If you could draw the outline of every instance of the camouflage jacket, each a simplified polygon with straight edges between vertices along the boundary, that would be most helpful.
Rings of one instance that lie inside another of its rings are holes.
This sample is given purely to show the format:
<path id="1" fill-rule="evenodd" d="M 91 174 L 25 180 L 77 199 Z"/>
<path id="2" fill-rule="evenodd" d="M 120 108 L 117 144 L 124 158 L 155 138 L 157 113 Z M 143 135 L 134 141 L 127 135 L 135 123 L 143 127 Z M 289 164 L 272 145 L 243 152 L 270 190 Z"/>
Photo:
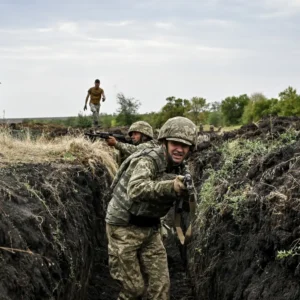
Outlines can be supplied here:
<path id="1" fill-rule="evenodd" d="M 122 162 L 128 157 L 135 152 L 138 151 L 145 150 L 143 149 L 158 147 L 159 145 L 159 143 L 155 140 L 150 140 L 150 141 L 136 145 L 119 142 L 116 144 L 115 148 L 120 151 L 121 162 Z"/>
<path id="2" fill-rule="evenodd" d="M 169 169 L 168 170 L 163 146 L 144 150 L 135 153 L 125 160 L 118 172 L 112 185 L 113 191 L 113 195 L 108 207 L 106 217 L 106 222 L 112 225 L 126 226 L 130 224 L 130 219 L 134 216 L 149 218 L 160 218 L 166 215 L 170 209 L 179 199 L 174 190 L 173 185 L 173 180 L 176 175 L 184 175 L 186 166 L 185 164 Z M 188 195 L 184 195 L 184 200 L 188 200 Z"/>

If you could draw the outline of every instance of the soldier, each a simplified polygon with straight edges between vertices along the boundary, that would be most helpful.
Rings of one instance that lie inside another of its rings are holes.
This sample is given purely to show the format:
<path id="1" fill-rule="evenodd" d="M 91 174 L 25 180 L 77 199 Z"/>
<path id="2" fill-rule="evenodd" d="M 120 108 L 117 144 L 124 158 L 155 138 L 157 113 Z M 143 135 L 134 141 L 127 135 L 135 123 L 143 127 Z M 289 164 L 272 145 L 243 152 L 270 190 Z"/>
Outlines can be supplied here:
<path id="1" fill-rule="evenodd" d="M 146 122 L 142 121 L 137 121 L 131 125 L 129 129 L 128 134 L 131 138 L 134 144 L 127 144 L 117 141 L 114 137 L 110 137 L 106 141 L 108 145 L 115 148 L 120 151 L 121 161 L 125 160 L 129 156 L 133 153 L 137 151 L 142 150 L 146 148 L 152 148 L 158 146 L 158 144 L 153 138 L 153 130 L 150 124 Z"/>
<path id="2" fill-rule="evenodd" d="M 181 117 L 175 117 L 167 121 L 160 130 L 158 139 L 161 146 L 136 152 L 126 159 L 120 168 L 112 185 L 113 195 L 108 207 L 106 216 L 110 272 L 113 278 L 117 280 L 123 285 L 118 300 L 136 300 L 141 299 L 147 285 L 147 299 L 160 300 L 168 300 L 170 284 L 166 251 L 163 245 L 159 229 L 160 225 L 160 218 L 164 217 L 173 205 L 180 199 L 189 200 L 183 180 L 185 171 L 185 160 L 195 145 L 197 133 L 195 124 L 187 118 Z M 146 274 L 147 280 L 146 284 L 142 274 Z"/>
<path id="3" fill-rule="evenodd" d="M 106 100 L 105 93 L 104 95 L 104 91 L 101 87 L 100 89 L 100 81 L 101 80 L 97 79 L 95 81 L 95 86 L 90 88 L 88 91 L 88 93 L 85 102 L 84 111 L 87 110 L 87 104 L 89 97 L 90 99 L 90 103 L 89 101 L 90 108 L 92 112 L 93 116 L 93 120 L 94 126 L 98 126 L 99 115 L 100 109 L 100 107 L 101 97 L 103 102 Z"/>

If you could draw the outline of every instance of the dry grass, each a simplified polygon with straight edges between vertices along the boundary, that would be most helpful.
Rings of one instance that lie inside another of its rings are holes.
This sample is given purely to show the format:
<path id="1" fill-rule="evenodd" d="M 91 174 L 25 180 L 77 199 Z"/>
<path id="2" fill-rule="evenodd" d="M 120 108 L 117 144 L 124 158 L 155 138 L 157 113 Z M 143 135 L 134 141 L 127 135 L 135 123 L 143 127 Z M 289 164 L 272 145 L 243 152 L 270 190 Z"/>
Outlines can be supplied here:
<path id="1" fill-rule="evenodd" d="M 6 130 L 2 130 L 0 133 L 0 165 L 4 165 L 8 163 L 39 163 L 54 162 L 87 164 L 92 166 L 96 163 L 99 162 L 105 165 L 112 176 L 116 173 L 117 165 L 114 159 L 114 152 L 102 142 L 98 141 L 93 143 L 83 137 L 60 137 L 53 140 L 48 140 L 43 136 L 34 140 L 28 135 L 23 139 L 16 139 Z"/>

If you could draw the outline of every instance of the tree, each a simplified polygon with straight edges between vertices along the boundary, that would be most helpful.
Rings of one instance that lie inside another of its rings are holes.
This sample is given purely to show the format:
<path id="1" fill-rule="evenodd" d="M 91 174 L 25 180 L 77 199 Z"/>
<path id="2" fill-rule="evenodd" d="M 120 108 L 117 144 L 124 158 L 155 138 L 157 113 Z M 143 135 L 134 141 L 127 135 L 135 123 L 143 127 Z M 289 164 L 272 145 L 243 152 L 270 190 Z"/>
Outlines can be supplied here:
<path id="1" fill-rule="evenodd" d="M 118 116 L 117 114 L 116 120 L 118 125 L 127 125 L 129 126 L 137 120 L 138 118 L 137 113 L 138 115 L 138 109 L 139 109 L 141 105 L 140 101 L 137 100 L 133 98 L 126 98 L 123 93 L 119 93 L 117 96 L 117 102 L 119 106 L 118 111 L 117 109 Z"/>
<path id="2" fill-rule="evenodd" d="M 223 117 L 221 109 L 221 104 L 218 102 L 212 102 L 214 103 L 210 103 L 209 108 L 208 122 L 210 125 L 214 125 L 216 127 L 222 126 L 223 122 Z"/>
<path id="3" fill-rule="evenodd" d="M 201 122 L 204 122 L 206 118 L 205 109 L 209 108 L 208 107 L 208 104 L 206 104 L 206 99 L 201 97 L 193 97 L 190 101 L 188 114 L 195 124 L 197 125 Z"/>
<path id="4" fill-rule="evenodd" d="M 293 87 L 288 87 L 287 89 L 280 93 L 279 94 L 280 102 L 279 100 L 278 106 L 280 110 L 280 114 L 284 116 L 299 115 L 300 115 L 300 95 L 298 95 L 296 89 L 292 88 Z"/>
<path id="5" fill-rule="evenodd" d="M 244 107 L 248 104 L 249 100 L 249 98 L 245 93 L 244 95 L 240 95 L 239 97 L 232 96 L 234 97 L 228 97 L 224 100 L 222 101 L 221 106 L 221 110 L 224 117 L 225 124 L 228 125 L 235 125 L 240 124 L 242 116 L 244 111 Z"/>
<path id="6" fill-rule="evenodd" d="M 269 109 L 269 105 L 268 100 L 262 93 L 255 93 L 250 96 L 248 104 L 245 106 L 242 118 L 243 123 L 246 124 L 255 121 L 265 114 L 265 111 Z M 258 106 L 261 110 L 262 111 L 258 111 Z"/>
<path id="7" fill-rule="evenodd" d="M 190 109 L 190 101 L 186 99 L 177 98 L 173 96 L 166 99 L 167 103 L 163 107 L 160 113 L 159 122 L 158 126 L 160 126 L 164 123 L 170 118 L 178 116 L 184 116 Z"/>

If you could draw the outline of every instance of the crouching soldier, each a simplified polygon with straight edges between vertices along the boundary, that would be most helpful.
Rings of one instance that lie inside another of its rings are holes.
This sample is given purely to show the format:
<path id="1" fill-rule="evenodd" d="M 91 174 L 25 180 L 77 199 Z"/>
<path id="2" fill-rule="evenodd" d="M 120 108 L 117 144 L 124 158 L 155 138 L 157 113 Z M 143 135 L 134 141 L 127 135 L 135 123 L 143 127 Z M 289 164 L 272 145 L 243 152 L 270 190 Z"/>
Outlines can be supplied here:
<path id="1" fill-rule="evenodd" d="M 132 154 L 137 151 L 143 150 L 143 149 L 156 147 L 159 145 L 157 141 L 153 139 L 153 130 L 150 124 L 146 122 L 142 121 L 137 121 L 131 125 L 128 131 L 128 135 L 131 137 L 133 144 L 128 144 L 117 141 L 113 136 L 109 137 L 106 141 L 109 146 L 113 147 L 118 150 L 119 150 L 120 154 L 120 158 L 118 160 L 119 164 Z"/>
<path id="2" fill-rule="evenodd" d="M 160 225 L 160 219 L 166 215 L 172 206 L 180 200 L 188 200 L 188 195 L 181 175 L 185 175 L 185 160 L 194 146 L 197 137 L 195 124 L 187 118 L 175 117 L 167 121 L 161 128 L 158 139 L 161 145 L 155 148 L 146 149 L 136 152 L 124 161 L 119 170 L 113 183 L 113 195 L 108 207 L 106 216 L 110 272 L 113 278 L 119 281 L 122 286 L 118 300 L 128 300 L 141 299 L 146 292 L 147 299 L 158 300 L 165 300 L 169 299 L 170 284 L 166 250 L 163 245 L 159 229 Z M 147 285 L 147 291 L 144 290 Z"/>

